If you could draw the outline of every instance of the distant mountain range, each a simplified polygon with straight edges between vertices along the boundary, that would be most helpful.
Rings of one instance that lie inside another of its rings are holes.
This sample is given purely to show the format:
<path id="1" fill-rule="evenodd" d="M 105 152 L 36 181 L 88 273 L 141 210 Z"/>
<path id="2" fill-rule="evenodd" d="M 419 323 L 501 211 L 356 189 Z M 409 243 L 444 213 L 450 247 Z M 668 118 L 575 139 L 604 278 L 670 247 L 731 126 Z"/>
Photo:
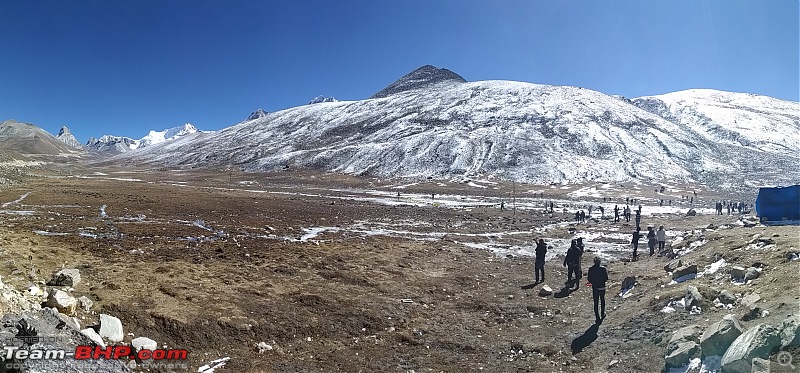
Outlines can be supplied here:
<path id="1" fill-rule="evenodd" d="M 510 81 L 468 81 L 451 71 L 425 65 L 399 79 L 368 99 L 301 106 L 273 113 L 208 134 L 196 134 L 154 147 L 118 156 L 115 161 L 193 167 L 214 167 L 234 165 L 249 171 L 267 171 L 304 168 L 383 177 L 492 177 L 542 183 L 585 180 L 608 181 L 650 180 L 702 181 L 723 187 L 748 183 L 779 183 L 798 179 L 797 165 L 800 160 L 800 122 L 797 103 L 758 95 L 708 90 L 691 90 L 656 96 L 628 99 L 578 87 L 542 85 Z"/>
<path id="2" fill-rule="evenodd" d="M 138 140 L 113 135 L 89 140 L 84 149 L 104 155 L 107 162 L 196 168 L 236 166 L 248 171 L 272 171 L 289 169 L 312 169 L 378 177 L 441 178 L 497 178 L 540 183 L 592 180 L 596 181 L 667 180 L 707 183 L 723 189 L 746 185 L 796 183 L 800 177 L 800 103 L 758 95 L 700 89 L 629 99 L 578 87 L 543 85 L 511 81 L 468 81 L 452 71 L 426 65 L 398 79 L 368 99 L 345 102 L 321 95 L 306 105 L 270 113 L 259 108 L 242 122 L 215 132 L 200 132 L 190 124 L 149 134 Z M 65 151 L 76 151 L 66 127 L 58 137 L 71 145 Z"/>
<path id="3" fill-rule="evenodd" d="M 198 132 L 198 131 L 191 123 L 187 123 L 181 126 L 175 127 L 160 131 L 155 131 L 151 130 L 149 134 L 137 140 L 126 137 L 107 135 L 98 138 L 90 138 L 86 144 L 86 149 L 95 152 L 113 153 L 113 154 L 125 152 L 171 141 L 184 136 Z"/>

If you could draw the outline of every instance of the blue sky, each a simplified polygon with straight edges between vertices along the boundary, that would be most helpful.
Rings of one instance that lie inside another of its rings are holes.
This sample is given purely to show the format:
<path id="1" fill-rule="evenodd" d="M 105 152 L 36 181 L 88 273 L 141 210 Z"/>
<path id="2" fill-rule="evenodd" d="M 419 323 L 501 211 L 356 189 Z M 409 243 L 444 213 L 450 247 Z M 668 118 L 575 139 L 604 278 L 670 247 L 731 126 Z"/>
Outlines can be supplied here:
<path id="1" fill-rule="evenodd" d="M 66 124 L 82 143 L 92 136 L 110 134 L 141 138 L 151 129 L 163 129 L 189 122 L 201 129 L 216 130 L 237 123 L 258 107 L 271 112 L 304 104 L 319 94 L 349 101 L 366 98 L 413 69 L 426 64 L 447 68 L 470 80 L 504 79 L 544 84 L 579 86 L 607 93 L 636 97 L 693 88 L 706 88 L 762 94 L 798 102 L 800 11 L 797 0 L 550 1 L 521 0 L 475 1 L 467 0 L 341 1 L 193 0 L 79 1 L 0 1 L 0 120 L 13 119 L 38 125 L 54 134 Z"/>

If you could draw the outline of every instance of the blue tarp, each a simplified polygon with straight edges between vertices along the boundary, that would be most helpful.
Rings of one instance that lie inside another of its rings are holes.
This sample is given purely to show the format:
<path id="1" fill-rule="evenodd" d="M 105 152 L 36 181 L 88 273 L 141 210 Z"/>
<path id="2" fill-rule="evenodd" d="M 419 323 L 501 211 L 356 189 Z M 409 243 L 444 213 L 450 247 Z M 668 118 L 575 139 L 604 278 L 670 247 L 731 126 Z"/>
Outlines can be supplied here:
<path id="1" fill-rule="evenodd" d="M 764 224 L 800 224 L 800 185 L 786 187 L 760 188 L 755 207 L 758 215 Z"/>

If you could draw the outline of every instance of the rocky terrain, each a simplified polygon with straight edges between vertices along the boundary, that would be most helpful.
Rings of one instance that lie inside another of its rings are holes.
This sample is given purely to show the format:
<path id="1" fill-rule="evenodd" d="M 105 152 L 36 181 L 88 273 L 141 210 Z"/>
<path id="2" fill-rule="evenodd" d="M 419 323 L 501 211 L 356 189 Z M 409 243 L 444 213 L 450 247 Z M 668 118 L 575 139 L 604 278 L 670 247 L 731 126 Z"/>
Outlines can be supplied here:
<path id="1" fill-rule="evenodd" d="M 799 248 L 796 228 L 762 226 L 750 214 L 714 216 L 711 208 L 717 200 L 742 200 L 752 204 L 752 195 L 736 195 L 678 183 L 654 185 L 641 183 L 531 185 L 488 180 L 379 179 L 292 170 L 270 173 L 213 172 L 169 169 L 87 168 L 79 163 L 26 169 L 24 178 L 0 190 L 0 273 L 3 283 L 3 339 L 21 344 L 31 326 L 42 339 L 28 347 L 45 348 L 56 339 L 65 350 L 80 344 L 132 345 L 146 338 L 160 347 L 189 350 L 188 369 L 240 372 L 414 371 L 649 372 L 744 372 L 767 364 L 771 372 L 792 371 L 787 356 L 798 362 L 797 332 Z M 570 239 L 585 236 L 584 272 L 595 255 L 609 270 L 607 318 L 595 325 L 590 289 L 582 284 L 573 292 L 565 285 L 566 271 L 561 265 Z M 623 205 L 628 197 L 643 205 L 642 225 L 664 225 L 668 233 L 668 254 L 631 261 L 629 239 L 633 222 L 614 223 L 610 216 L 614 204 Z M 532 241 L 542 237 L 550 244 L 544 284 L 533 284 Z M 186 371 L 180 368 L 110 361 L 108 371 Z M 587 223 L 574 223 L 573 213 L 594 206 Z M 86 370 L 65 359 L 54 371 Z M 554 202 L 554 212 L 543 210 L 548 202 Z"/>

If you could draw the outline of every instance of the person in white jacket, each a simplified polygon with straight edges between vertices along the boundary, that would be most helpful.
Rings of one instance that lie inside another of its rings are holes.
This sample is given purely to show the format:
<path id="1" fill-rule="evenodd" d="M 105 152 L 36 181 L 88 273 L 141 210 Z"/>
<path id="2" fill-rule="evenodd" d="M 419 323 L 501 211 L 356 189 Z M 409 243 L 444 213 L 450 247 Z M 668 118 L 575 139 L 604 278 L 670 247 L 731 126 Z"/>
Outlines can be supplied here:
<path id="1" fill-rule="evenodd" d="M 658 242 L 658 250 L 659 256 L 663 255 L 665 246 L 666 234 L 664 230 L 664 225 L 660 226 L 656 233 L 656 237 Z"/>

